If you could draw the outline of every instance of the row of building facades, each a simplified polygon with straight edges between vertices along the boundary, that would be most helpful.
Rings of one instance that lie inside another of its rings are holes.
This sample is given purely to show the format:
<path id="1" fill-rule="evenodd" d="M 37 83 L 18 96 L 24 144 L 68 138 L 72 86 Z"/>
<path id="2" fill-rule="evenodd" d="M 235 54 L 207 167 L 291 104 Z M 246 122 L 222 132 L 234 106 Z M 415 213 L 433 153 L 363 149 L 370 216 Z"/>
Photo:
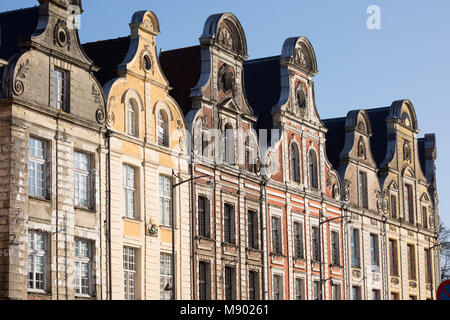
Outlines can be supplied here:
<path id="1" fill-rule="evenodd" d="M 415 110 L 410 100 L 399 100 L 384 108 L 351 110 L 344 118 L 321 120 L 314 99 L 314 77 L 318 72 L 314 50 L 306 37 L 287 38 L 279 56 L 248 61 L 246 37 L 238 19 L 231 13 L 210 15 L 196 46 L 157 53 L 158 19 L 152 11 L 140 11 L 131 16 L 130 36 L 80 45 L 77 28 L 73 28 L 73 4 L 81 8 L 80 0 L 39 0 L 39 6 L 0 13 L 1 40 L 0 53 L 1 92 L 0 100 L 0 299 L 170 299 L 175 281 L 176 299 L 284 299 L 313 300 L 432 299 L 440 280 L 437 196 L 435 174 L 436 145 L 434 133 L 420 138 Z"/>

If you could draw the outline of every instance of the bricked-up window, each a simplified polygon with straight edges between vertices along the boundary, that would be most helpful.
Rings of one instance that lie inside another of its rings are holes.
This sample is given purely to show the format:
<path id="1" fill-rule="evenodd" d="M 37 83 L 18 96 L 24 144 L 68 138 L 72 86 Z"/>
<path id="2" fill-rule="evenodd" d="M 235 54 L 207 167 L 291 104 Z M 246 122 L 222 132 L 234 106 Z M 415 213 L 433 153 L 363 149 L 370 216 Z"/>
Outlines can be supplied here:
<path id="1" fill-rule="evenodd" d="M 138 113 L 139 111 L 138 106 L 135 100 L 134 99 L 130 99 L 127 103 L 127 112 L 126 116 L 127 122 L 127 133 L 132 136 L 137 137 L 138 137 L 139 133 L 138 119 L 139 119 Z"/>
<path id="2" fill-rule="evenodd" d="M 28 289 L 31 291 L 46 291 L 46 279 L 47 257 L 47 247 L 46 234 L 42 232 L 34 231 L 29 231 L 28 236 Z"/>
<path id="3" fill-rule="evenodd" d="M 315 300 L 319 300 L 320 298 L 320 281 L 314 281 L 313 284 L 313 299 Z"/>
<path id="4" fill-rule="evenodd" d="M 413 280 L 416 279 L 416 266 L 415 259 L 416 261 L 415 251 L 415 247 L 412 245 L 407 245 L 407 250 L 408 270 L 408 277 Z"/>
<path id="5" fill-rule="evenodd" d="M 68 96 L 68 72 L 60 69 L 55 68 L 53 74 L 54 78 L 53 99 L 53 107 L 57 109 L 65 112 L 69 112 L 68 101 L 69 101 Z"/>
<path id="6" fill-rule="evenodd" d="M 230 204 L 225 204 L 224 207 L 224 242 L 227 243 L 231 244 L 235 244 L 236 240 L 235 233 L 236 235 L 235 225 L 236 227 L 235 220 L 235 213 L 234 206 Z"/>
<path id="7" fill-rule="evenodd" d="M 303 278 L 296 278 L 295 281 L 295 299 L 298 300 L 305 300 L 305 282 Z"/>
<path id="8" fill-rule="evenodd" d="M 361 288 L 358 286 L 352 286 L 352 300 L 361 300 Z"/>
<path id="9" fill-rule="evenodd" d="M 157 129 L 158 139 L 158 143 L 160 146 L 169 147 L 169 127 L 167 114 L 164 111 L 160 110 L 158 116 L 158 125 Z"/>
<path id="10" fill-rule="evenodd" d="M 331 234 L 331 261 L 333 265 L 338 266 L 340 265 L 340 241 L 339 232 L 335 231 L 332 231 Z"/>
<path id="11" fill-rule="evenodd" d="M 211 284 L 210 279 L 210 265 L 208 262 L 200 261 L 199 262 L 199 300 L 206 300 L 210 299 L 210 294 L 211 290 L 210 285 Z"/>
<path id="12" fill-rule="evenodd" d="M 372 292 L 372 300 L 380 300 L 381 295 L 380 294 L 380 290 L 373 289 Z"/>
<path id="13" fill-rule="evenodd" d="M 352 229 L 351 238 L 351 266 L 354 267 L 360 267 L 360 247 L 359 230 L 357 229 Z"/>
<path id="14" fill-rule="evenodd" d="M 283 253 L 282 248 L 282 238 L 281 219 L 278 217 L 272 217 L 271 221 L 272 237 L 272 252 L 277 254 L 281 254 Z"/>
<path id="15" fill-rule="evenodd" d="M 359 172 L 359 205 L 363 208 L 368 208 L 368 193 L 367 178 L 367 174 L 364 172 Z"/>
<path id="16" fill-rule="evenodd" d="M 424 253 L 425 271 L 425 277 L 426 283 L 431 283 L 432 273 L 431 262 L 431 258 L 429 249 L 424 249 Z"/>
<path id="17" fill-rule="evenodd" d="M 226 265 L 225 270 L 225 300 L 232 300 L 236 298 L 236 279 L 235 268 Z"/>
<path id="18" fill-rule="evenodd" d="M 210 238 L 210 203 L 209 201 L 206 197 L 200 196 L 198 198 L 198 232 L 200 237 Z"/>
<path id="19" fill-rule="evenodd" d="M 171 197 L 172 187 L 171 178 L 160 174 L 159 179 L 159 184 L 160 206 L 160 224 L 166 226 L 171 227 L 173 222 L 171 212 Z"/>
<path id="20" fill-rule="evenodd" d="M 75 206 L 83 207 L 91 209 L 92 205 L 91 204 L 91 158 L 88 154 L 76 151 L 74 153 L 74 198 Z"/>
<path id="21" fill-rule="evenodd" d="M 294 254 L 295 258 L 300 259 L 304 259 L 304 255 L 303 234 L 303 227 L 302 223 L 298 222 L 294 222 L 293 226 L 294 236 Z"/>
<path id="22" fill-rule="evenodd" d="M 249 248 L 255 249 L 259 249 L 259 243 L 258 239 L 259 235 L 258 230 L 258 219 L 257 212 L 249 209 L 248 214 L 248 221 L 247 219 L 248 227 L 248 244 Z"/>
<path id="23" fill-rule="evenodd" d="M 318 262 L 320 258 L 320 254 L 319 247 L 320 239 L 319 228 L 317 227 L 312 227 L 311 238 L 312 261 Z"/>
<path id="24" fill-rule="evenodd" d="M 405 208 L 406 222 L 413 224 L 414 224 L 414 210 L 413 191 L 412 186 L 408 184 L 405 184 L 405 199 L 404 204 L 405 202 Z"/>
<path id="25" fill-rule="evenodd" d="M 29 143 L 29 195 L 34 196 L 47 198 L 47 183 L 46 179 L 47 169 L 47 143 L 44 141 L 30 136 Z"/>
<path id="26" fill-rule="evenodd" d="M 318 175 L 317 156 L 314 150 L 310 150 L 309 153 L 308 161 L 308 165 L 309 171 L 308 169 L 309 181 L 309 186 L 314 189 L 318 189 Z"/>
<path id="27" fill-rule="evenodd" d="M 374 234 L 370 234 L 370 244 L 371 262 L 372 270 L 375 271 L 379 271 L 379 245 L 378 236 Z"/>
<path id="28" fill-rule="evenodd" d="M 389 266 L 391 276 L 398 276 L 398 256 L 397 241 L 390 239 L 389 242 L 389 258 L 390 268 Z"/>
<path id="29" fill-rule="evenodd" d="M 423 206 L 422 209 L 422 225 L 424 228 L 428 228 L 428 211 L 426 206 Z"/>
<path id="30" fill-rule="evenodd" d="M 283 277 L 280 275 L 273 275 L 273 300 L 283 300 Z"/>
<path id="31" fill-rule="evenodd" d="M 396 219 L 397 217 L 397 197 L 395 195 L 391 195 L 390 198 L 391 217 L 391 218 Z"/>
<path id="32" fill-rule="evenodd" d="M 75 239 L 75 293 L 81 295 L 91 296 L 92 294 L 92 246 L 90 241 Z"/>
<path id="33" fill-rule="evenodd" d="M 123 208 L 124 216 L 126 217 L 135 219 L 137 216 L 136 210 L 137 206 L 136 189 L 137 188 L 136 183 L 136 170 L 134 167 L 124 164 L 123 167 Z"/>
<path id="34" fill-rule="evenodd" d="M 172 271 L 171 267 L 172 263 L 172 258 L 171 254 L 161 253 L 160 256 L 160 300 L 171 300 L 172 290 L 166 290 L 166 288 L 172 288 Z"/>
<path id="35" fill-rule="evenodd" d="M 136 259 L 137 258 L 136 249 L 127 247 L 123 247 L 123 260 L 124 282 L 124 296 L 125 300 L 136 300 L 136 276 L 137 272 Z"/>
<path id="36" fill-rule="evenodd" d="M 225 140 L 224 138 L 225 144 L 225 161 L 227 164 L 234 165 L 235 163 L 235 143 L 234 130 L 231 124 L 226 124 L 225 127 Z"/>
<path id="37" fill-rule="evenodd" d="M 341 290 L 341 285 L 342 284 L 334 283 L 332 289 L 332 300 L 341 300 L 341 294 L 342 288 Z"/>
<path id="38" fill-rule="evenodd" d="M 258 272 L 254 271 L 249 271 L 249 300 L 259 300 L 259 276 Z"/>
<path id="39" fill-rule="evenodd" d="M 297 145 L 298 144 L 292 143 L 290 147 L 290 158 L 291 180 L 294 182 L 300 183 L 300 168 L 299 151 Z"/>

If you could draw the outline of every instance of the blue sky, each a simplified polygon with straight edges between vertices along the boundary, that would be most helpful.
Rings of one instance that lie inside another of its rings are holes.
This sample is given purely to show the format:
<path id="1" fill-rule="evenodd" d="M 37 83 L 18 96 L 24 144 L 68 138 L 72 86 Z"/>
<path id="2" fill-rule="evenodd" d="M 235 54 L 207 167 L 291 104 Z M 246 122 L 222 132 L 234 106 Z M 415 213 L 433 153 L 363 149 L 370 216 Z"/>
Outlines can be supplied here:
<path id="1" fill-rule="evenodd" d="M 450 149 L 446 130 L 449 124 L 450 106 L 450 1 L 446 0 L 421 1 L 415 0 L 320 0 L 272 1 L 238 0 L 152 1 L 146 0 L 104 1 L 84 0 L 80 34 L 82 43 L 128 35 L 131 16 L 137 10 L 152 10 L 158 16 L 161 32 L 157 40 L 159 47 L 165 50 L 197 44 L 205 21 L 210 14 L 228 11 L 233 12 L 242 23 L 247 39 L 250 59 L 280 54 L 283 42 L 287 37 L 304 35 L 312 42 L 317 56 L 319 73 L 315 78 L 315 91 L 317 107 L 322 118 L 345 116 L 349 110 L 356 108 L 371 108 L 391 105 L 392 101 L 404 98 L 410 99 L 414 105 L 419 120 L 420 136 L 433 131 L 437 135 L 438 153 L 437 169 L 438 177 L 439 206 L 441 218 L 450 226 L 450 200 L 447 196 L 450 190 L 450 158 Z M 369 16 L 366 11 L 370 5 L 378 5 L 381 10 L 381 30 L 367 30 L 366 21 Z M 0 2 L 0 11 L 9 10 L 36 5 L 38 0 L 15 0 Z"/>

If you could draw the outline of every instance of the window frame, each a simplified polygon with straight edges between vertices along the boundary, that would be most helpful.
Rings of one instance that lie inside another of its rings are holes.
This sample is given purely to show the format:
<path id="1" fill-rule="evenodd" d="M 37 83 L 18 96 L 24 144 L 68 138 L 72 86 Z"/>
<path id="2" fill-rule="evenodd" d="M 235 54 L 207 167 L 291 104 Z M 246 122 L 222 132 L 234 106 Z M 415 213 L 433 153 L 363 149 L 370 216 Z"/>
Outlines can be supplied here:
<path id="1" fill-rule="evenodd" d="M 290 164 L 290 177 L 291 181 L 297 183 L 301 183 L 300 166 L 300 155 L 298 146 L 296 142 L 291 142 L 289 150 L 289 152 L 290 158 L 289 156 Z"/>
<path id="2" fill-rule="evenodd" d="M 174 195 L 172 187 L 173 183 L 172 178 L 163 174 L 159 174 L 159 197 L 160 225 L 166 227 L 172 227 L 174 221 L 172 221 L 172 212 L 171 214 L 172 206 L 172 198 Z"/>
<path id="3" fill-rule="evenodd" d="M 137 300 L 137 284 L 138 262 L 137 258 L 138 256 L 137 251 L 139 251 L 135 248 L 124 246 L 123 249 L 123 262 L 124 284 L 124 300 Z M 130 285 L 130 278 L 131 276 L 133 285 Z M 129 290 L 132 289 L 132 291 Z"/>
<path id="4" fill-rule="evenodd" d="M 123 217 L 136 220 L 138 219 L 138 168 L 128 164 L 123 163 L 122 166 L 122 194 L 123 200 L 122 198 L 123 204 Z M 133 195 L 133 205 L 132 210 L 131 214 L 129 211 L 130 207 L 129 200 L 130 193 Z M 134 179 L 130 180 L 130 170 L 132 170 L 133 178 Z M 132 180 L 133 185 L 128 184 Z"/>
<path id="5" fill-rule="evenodd" d="M 282 228 L 282 224 L 281 217 L 274 215 L 271 218 L 271 247 L 272 253 L 279 255 L 283 255 L 283 241 Z M 276 219 L 276 223 L 274 222 Z"/>
<path id="6" fill-rule="evenodd" d="M 308 172 L 309 186 L 311 189 L 318 190 L 319 188 L 319 184 L 318 177 L 319 179 L 318 164 L 318 160 L 317 153 L 312 147 L 308 152 Z"/>
<path id="7" fill-rule="evenodd" d="M 171 288 L 172 286 L 172 255 L 169 253 L 164 252 L 160 252 L 160 300 L 171 300 L 172 290 L 166 291 L 164 289 L 168 283 Z"/>
<path id="8" fill-rule="evenodd" d="M 28 233 L 27 268 L 27 291 L 29 292 L 46 293 L 48 289 L 48 280 L 47 278 L 48 274 L 47 270 L 48 264 L 48 236 L 46 232 L 35 230 L 29 230 Z M 37 288 L 37 280 L 36 273 L 37 275 L 36 266 L 36 257 L 40 257 L 43 261 L 42 284 L 42 288 Z M 43 240 L 43 248 L 35 249 L 38 240 L 36 235 L 41 235 Z M 34 233 L 33 244 L 32 248 L 30 245 L 30 235 Z M 33 257 L 33 261 L 32 268 L 30 265 L 30 256 Z M 30 278 L 30 272 L 33 276 L 32 281 Z M 32 283 L 32 287 L 30 287 L 30 280 Z"/>
<path id="9" fill-rule="evenodd" d="M 359 229 L 355 228 L 352 228 L 351 241 L 351 267 L 354 268 L 360 268 L 361 263 L 360 254 L 360 233 Z"/>
<path id="10" fill-rule="evenodd" d="M 306 300 L 305 291 L 305 279 L 301 277 L 296 277 L 295 280 L 295 284 L 294 288 L 295 292 L 295 300 Z"/>
<path id="11" fill-rule="evenodd" d="M 28 145 L 29 148 L 28 153 L 28 184 L 29 182 L 28 195 L 34 197 L 45 199 L 49 199 L 48 180 L 47 176 L 48 172 L 48 141 L 30 135 Z M 38 179 L 37 172 L 38 174 L 37 165 L 41 166 L 41 171 L 44 179 Z M 36 154 L 38 143 L 41 143 L 41 148 L 43 157 Z M 39 189 L 37 180 L 42 181 L 42 185 Z M 34 174 L 33 175 L 33 183 L 30 181 L 32 180 L 31 175 L 32 177 L 31 171 L 33 170 Z M 31 184 L 33 187 L 34 193 L 31 193 Z M 42 194 L 38 194 L 37 189 L 41 190 Z M 31 153 L 33 149 L 35 151 L 32 155 Z M 30 145 L 33 141 L 33 147 Z M 30 164 L 33 163 L 33 166 Z M 30 169 L 33 167 L 34 169 Z"/>
<path id="12" fill-rule="evenodd" d="M 358 187 L 359 195 L 359 206 L 365 209 L 369 209 L 368 194 L 368 187 L 367 172 L 363 171 L 359 171 L 358 178 L 358 183 L 359 189 Z"/>
<path id="13" fill-rule="evenodd" d="M 157 133 L 157 144 L 160 146 L 168 148 L 170 147 L 169 123 L 169 118 L 167 112 L 161 109 L 158 113 L 157 118 L 156 135 Z"/>
<path id="14" fill-rule="evenodd" d="M 209 300 L 211 297 L 211 290 L 210 283 L 211 285 L 210 276 L 210 266 L 211 266 L 210 262 L 204 261 L 199 261 L 199 273 L 198 280 L 199 290 L 198 299 L 201 300 Z M 204 275 L 204 279 L 202 279 L 202 275 Z"/>
<path id="15" fill-rule="evenodd" d="M 63 112 L 69 113 L 69 94 L 70 90 L 68 90 L 70 78 L 70 74 L 69 71 L 63 69 L 56 66 L 53 70 L 53 102 L 52 107 Z M 60 74 L 63 77 L 59 77 Z"/>
<path id="16" fill-rule="evenodd" d="M 93 263 L 93 248 L 92 241 L 83 239 L 75 239 L 74 261 L 75 269 L 74 275 L 75 279 L 75 285 L 74 283 L 75 291 L 75 296 L 82 296 L 93 297 L 93 269 L 92 271 Z M 87 294 L 83 292 L 83 285 L 82 265 L 87 265 L 88 271 L 88 287 Z M 85 242 L 88 246 L 87 248 L 88 253 L 87 257 L 85 256 L 77 255 L 77 242 L 78 244 L 78 252 L 80 252 L 80 244 Z M 79 266 L 79 274 L 77 271 L 77 263 Z"/>
<path id="17" fill-rule="evenodd" d="M 330 243 L 331 245 L 331 261 L 332 265 L 337 266 L 341 266 L 340 247 L 340 232 L 336 230 L 332 230 L 330 233 L 331 239 Z"/>
<path id="18" fill-rule="evenodd" d="M 223 206 L 223 242 L 229 244 L 236 245 L 236 237 L 235 208 L 234 204 L 229 203 L 225 202 Z M 227 212 L 227 208 L 229 209 Z"/>
<path id="19" fill-rule="evenodd" d="M 93 158 L 91 154 L 82 151 L 74 150 L 74 203 L 75 207 L 85 208 L 91 210 L 93 209 L 93 201 L 94 197 L 92 197 L 92 166 Z M 82 205 L 81 200 L 80 193 L 82 192 L 79 185 L 81 182 L 80 176 L 86 178 L 86 191 L 85 189 L 86 195 L 86 205 Z M 87 170 L 77 167 L 77 162 L 80 163 L 81 158 L 79 157 L 82 155 L 86 156 L 87 162 Z M 77 177 L 78 175 L 78 188 L 77 185 Z M 77 161 L 77 154 L 79 160 Z M 77 188 L 78 190 L 78 197 L 77 194 Z"/>
<path id="20" fill-rule="evenodd" d="M 293 240 L 294 244 L 293 245 L 294 251 L 294 255 L 295 259 L 304 259 L 305 257 L 303 227 L 303 223 L 300 221 L 294 221 L 293 224 Z"/>
<path id="21" fill-rule="evenodd" d="M 254 270 L 249 270 L 248 274 L 249 276 L 248 280 L 249 296 L 249 300 L 258 300 L 260 299 L 259 288 L 259 272 Z"/>
<path id="22" fill-rule="evenodd" d="M 279 274 L 273 274 L 272 279 L 272 294 L 273 300 L 282 300 L 284 299 L 283 288 L 283 275 Z"/>

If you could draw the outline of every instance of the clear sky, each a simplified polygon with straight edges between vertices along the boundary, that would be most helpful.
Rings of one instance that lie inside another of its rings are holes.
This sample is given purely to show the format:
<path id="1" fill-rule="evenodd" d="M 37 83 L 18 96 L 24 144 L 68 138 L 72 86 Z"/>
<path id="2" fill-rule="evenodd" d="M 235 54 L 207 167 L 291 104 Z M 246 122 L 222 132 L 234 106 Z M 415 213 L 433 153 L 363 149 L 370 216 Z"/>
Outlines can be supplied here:
<path id="1" fill-rule="evenodd" d="M 450 164 L 450 131 L 444 131 L 450 128 L 450 0 L 419 1 L 415 0 L 289 0 L 221 0 L 161 1 L 139 0 L 116 1 L 84 0 L 80 34 L 82 43 L 129 35 L 128 24 L 134 11 L 151 10 L 158 16 L 161 32 L 157 39 L 159 47 L 165 50 L 198 44 L 205 20 L 210 14 L 229 11 L 234 13 L 240 21 L 246 34 L 250 59 L 280 54 L 283 42 L 288 37 L 304 35 L 309 39 L 314 47 L 318 63 L 319 73 L 315 78 L 315 92 L 318 111 L 322 118 L 345 116 L 349 110 L 356 108 L 368 108 L 388 106 L 395 100 L 406 98 L 411 100 L 416 110 L 421 134 L 433 132 L 437 134 L 438 158 L 437 164 L 440 217 L 450 226 Z M 378 5 L 381 10 L 381 30 L 368 30 L 366 23 L 369 16 L 366 11 L 370 5 Z M 38 4 L 38 0 L 1 0 L 0 12 Z"/>

